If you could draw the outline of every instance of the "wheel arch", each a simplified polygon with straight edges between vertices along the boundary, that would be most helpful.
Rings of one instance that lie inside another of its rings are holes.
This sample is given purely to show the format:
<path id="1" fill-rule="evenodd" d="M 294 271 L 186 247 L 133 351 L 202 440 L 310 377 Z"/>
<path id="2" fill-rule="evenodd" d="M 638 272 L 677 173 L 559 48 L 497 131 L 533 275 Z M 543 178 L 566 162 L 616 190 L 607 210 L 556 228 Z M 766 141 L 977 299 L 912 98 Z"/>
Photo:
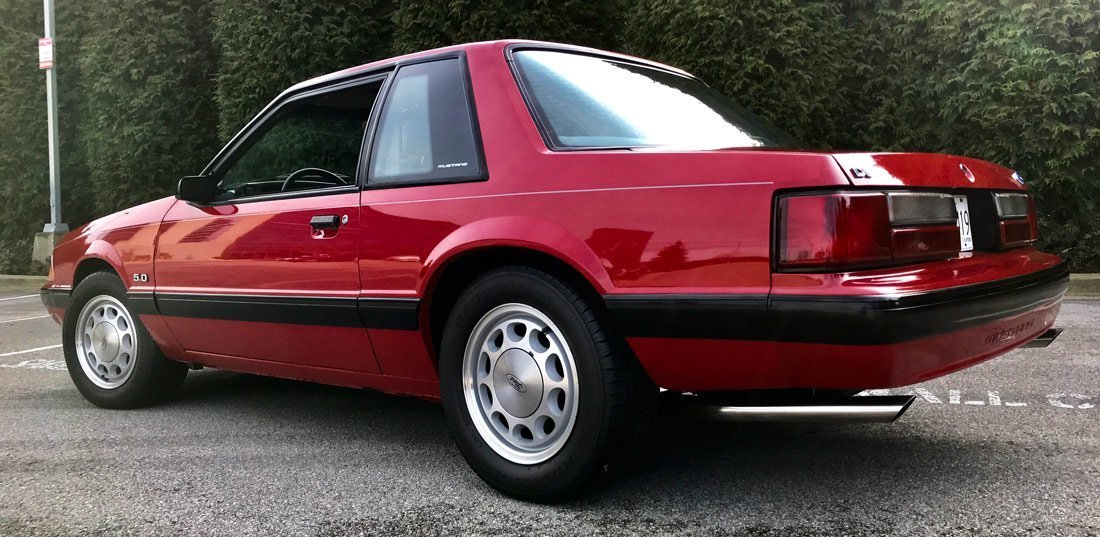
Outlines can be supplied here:
<path id="1" fill-rule="evenodd" d="M 471 240 L 451 244 L 449 248 L 440 251 L 455 234 L 448 237 L 425 263 L 427 274 L 422 280 L 420 323 L 434 362 L 438 360 L 438 350 L 447 317 L 461 293 L 480 275 L 495 268 L 512 265 L 520 265 L 534 267 L 560 278 L 573 285 L 597 305 L 603 306 L 602 296 L 613 286 L 607 273 L 593 251 L 581 241 L 551 223 L 535 226 L 486 226 L 482 228 L 513 231 L 507 234 L 499 234 L 492 238 L 484 236 Z"/>
<path id="2" fill-rule="evenodd" d="M 89 250 L 76 264 L 74 268 L 72 285 L 74 289 L 86 277 L 96 272 L 107 271 L 114 273 L 122 280 L 124 286 L 129 287 L 126 278 L 121 277 L 125 272 L 120 258 L 114 250 L 101 241 L 93 244 Z"/>

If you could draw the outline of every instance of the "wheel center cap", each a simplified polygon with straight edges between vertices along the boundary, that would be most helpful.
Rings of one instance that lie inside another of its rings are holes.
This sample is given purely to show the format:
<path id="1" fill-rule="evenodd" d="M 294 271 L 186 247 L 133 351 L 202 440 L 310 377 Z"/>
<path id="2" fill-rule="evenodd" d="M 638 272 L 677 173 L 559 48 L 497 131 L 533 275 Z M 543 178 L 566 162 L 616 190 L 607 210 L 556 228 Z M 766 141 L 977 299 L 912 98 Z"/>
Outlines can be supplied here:
<path id="1" fill-rule="evenodd" d="M 91 342 L 92 350 L 101 362 L 107 363 L 111 362 L 117 357 L 120 345 L 119 336 L 116 329 L 109 322 L 102 322 L 95 327 L 91 335 Z"/>
<path id="2" fill-rule="evenodd" d="M 501 406 L 511 415 L 518 418 L 524 418 L 529 416 L 537 410 L 542 400 L 543 391 L 542 374 L 534 359 L 527 353 L 518 349 L 510 349 L 502 354 L 498 359 L 495 365 L 493 378 L 494 386 L 494 392 Z"/>

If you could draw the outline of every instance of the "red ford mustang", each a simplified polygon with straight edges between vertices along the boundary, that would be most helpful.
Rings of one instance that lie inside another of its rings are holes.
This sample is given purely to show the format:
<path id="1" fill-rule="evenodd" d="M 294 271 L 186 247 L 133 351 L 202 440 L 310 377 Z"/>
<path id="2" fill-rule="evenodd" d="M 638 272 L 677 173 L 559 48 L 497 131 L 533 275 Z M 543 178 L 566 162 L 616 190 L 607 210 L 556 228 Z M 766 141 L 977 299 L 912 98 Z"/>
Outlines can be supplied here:
<path id="1" fill-rule="evenodd" d="M 43 301 L 63 329 L 64 353 L 72 379 L 85 398 L 104 408 L 131 408 L 160 401 L 180 385 L 189 367 L 202 366 L 440 399 L 458 446 L 481 478 L 506 493 L 538 501 L 563 498 L 621 466 L 639 445 L 655 411 L 658 388 L 733 401 L 750 392 L 755 403 L 720 407 L 730 415 L 759 413 L 768 416 L 873 414 L 889 403 L 847 396 L 864 389 L 902 386 L 954 372 L 1050 334 L 1069 276 L 1060 258 L 1036 250 L 1036 208 L 1018 174 L 976 159 L 933 154 L 814 152 L 683 71 L 637 58 L 562 45 L 509 41 L 456 46 L 377 62 L 306 81 L 285 91 L 234 137 L 201 174 L 181 179 L 177 194 L 99 219 L 72 232 L 56 249 Z"/>

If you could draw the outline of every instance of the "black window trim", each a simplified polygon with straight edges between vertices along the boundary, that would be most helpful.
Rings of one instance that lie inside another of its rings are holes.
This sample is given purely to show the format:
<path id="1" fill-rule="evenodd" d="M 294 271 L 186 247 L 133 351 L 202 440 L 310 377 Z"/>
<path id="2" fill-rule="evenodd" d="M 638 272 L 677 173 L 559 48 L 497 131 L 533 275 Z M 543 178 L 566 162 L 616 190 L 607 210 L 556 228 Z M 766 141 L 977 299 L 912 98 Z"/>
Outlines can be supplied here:
<path id="1" fill-rule="evenodd" d="M 357 168 L 357 184 L 340 187 L 314 189 L 266 194 L 204 203 L 203 206 L 212 206 L 309 197 L 352 192 L 358 190 L 375 190 L 467 182 L 488 181 L 489 173 L 485 158 L 478 114 L 474 97 L 471 75 L 465 50 L 456 50 L 397 61 L 390 61 L 365 70 L 339 75 L 328 75 L 334 77 L 312 85 L 286 90 L 269 103 L 226 143 L 204 168 L 201 174 L 214 177 L 222 171 L 222 165 L 231 160 L 243 143 L 284 107 L 297 100 L 358 85 L 373 83 L 383 78 L 383 83 L 375 100 L 364 138 Z M 369 179 L 369 162 L 379 118 L 397 70 L 404 66 L 458 58 L 470 117 L 476 156 L 481 171 L 479 175 L 466 178 L 414 181 L 398 181 L 382 184 L 370 184 Z"/>
<path id="2" fill-rule="evenodd" d="M 210 175 L 212 180 L 219 180 L 229 168 L 239 160 L 241 148 L 256 136 L 263 136 L 266 130 L 282 111 L 303 100 L 360 86 L 382 82 L 382 86 L 372 106 L 371 111 L 363 137 L 365 139 L 375 121 L 382 93 L 391 78 L 392 65 L 362 73 L 356 73 L 354 77 L 335 80 L 322 85 L 305 88 L 294 92 L 281 95 L 271 102 L 239 132 L 231 140 L 204 169 L 203 175 Z M 202 205 L 208 206 L 231 205 L 245 203 L 332 195 L 357 191 L 359 183 L 358 170 L 364 157 L 361 146 L 356 167 L 356 182 L 344 186 L 326 187 L 272 193 L 210 201 Z"/>
<path id="3" fill-rule="evenodd" d="M 612 62 L 647 68 L 705 83 L 690 73 L 665 65 L 636 58 L 576 46 L 544 44 L 515 43 L 505 47 L 504 54 L 516 84 L 533 121 L 548 150 L 556 152 L 576 152 L 618 150 L 629 150 L 646 146 L 627 146 L 619 145 L 574 147 L 557 145 L 549 134 L 550 130 L 538 109 L 530 92 L 526 81 L 514 57 L 516 52 L 528 50 L 558 52 L 590 57 Z"/>
<path id="4" fill-rule="evenodd" d="M 293 100 L 326 92 L 339 90 L 355 85 L 374 82 L 381 77 L 390 75 L 396 64 L 391 62 L 365 71 L 351 73 L 347 75 L 296 89 L 287 89 L 266 105 L 235 134 L 219 151 L 204 168 L 200 175 L 213 175 L 249 136 L 257 130 L 261 123 L 266 121 L 280 109 Z M 383 82 L 383 90 L 387 82 Z"/>
<path id="5" fill-rule="evenodd" d="M 473 92 L 471 75 L 465 51 L 459 50 L 404 60 L 397 62 L 391 74 L 380 91 L 384 93 L 378 101 L 381 107 L 372 114 L 357 175 L 362 178 L 360 182 L 362 190 L 382 190 L 387 189 L 487 181 L 489 177 L 483 146 L 480 124 Z M 385 111 L 396 76 L 402 67 L 445 60 L 458 60 L 470 122 L 475 158 L 478 165 L 479 173 L 445 178 L 428 178 L 409 180 L 398 180 L 376 183 L 371 180 L 371 161 L 378 134 L 378 126 Z"/>

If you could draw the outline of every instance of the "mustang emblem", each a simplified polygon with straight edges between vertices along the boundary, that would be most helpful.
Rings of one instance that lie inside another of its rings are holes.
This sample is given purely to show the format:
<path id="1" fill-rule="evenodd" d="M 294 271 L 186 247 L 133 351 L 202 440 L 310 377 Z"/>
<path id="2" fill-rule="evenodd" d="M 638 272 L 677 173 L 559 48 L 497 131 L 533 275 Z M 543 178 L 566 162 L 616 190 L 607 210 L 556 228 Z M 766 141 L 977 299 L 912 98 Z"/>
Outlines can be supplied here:
<path id="1" fill-rule="evenodd" d="M 526 385 L 516 377 L 510 374 L 506 374 L 505 378 L 511 387 L 517 391 L 521 393 L 526 393 L 527 389 Z"/>

